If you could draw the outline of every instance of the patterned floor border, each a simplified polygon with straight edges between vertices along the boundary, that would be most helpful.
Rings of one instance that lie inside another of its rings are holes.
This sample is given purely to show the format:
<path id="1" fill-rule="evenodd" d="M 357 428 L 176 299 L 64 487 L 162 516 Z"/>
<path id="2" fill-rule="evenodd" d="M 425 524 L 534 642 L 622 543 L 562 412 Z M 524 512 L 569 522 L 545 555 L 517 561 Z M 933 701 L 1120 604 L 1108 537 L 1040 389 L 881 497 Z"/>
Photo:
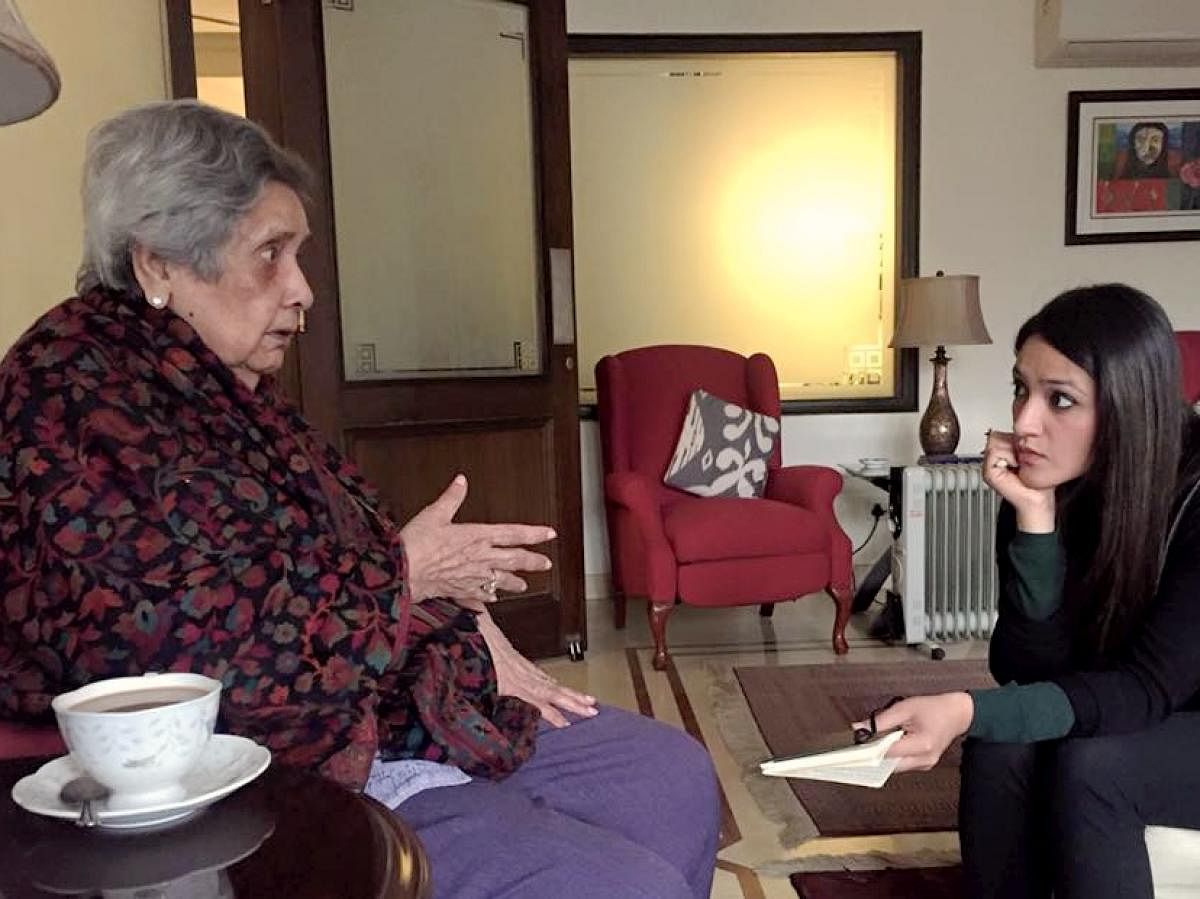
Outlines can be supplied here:
<path id="1" fill-rule="evenodd" d="M 707 749 L 707 744 L 698 723 L 695 713 L 673 660 L 669 656 L 665 673 L 682 722 L 686 731 Z M 654 712 L 637 648 L 631 647 L 625 650 L 639 713 L 650 718 L 655 718 Z M 719 859 L 716 867 L 732 874 L 736 877 L 744 899 L 764 899 L 764 892 L 756 871 L 743 865 Z M 724 849 L 740 841 L 742 836 L 724 790 L 724 786 L 719 784 L 720 812 L 721 819 L 719 849 Z"/>

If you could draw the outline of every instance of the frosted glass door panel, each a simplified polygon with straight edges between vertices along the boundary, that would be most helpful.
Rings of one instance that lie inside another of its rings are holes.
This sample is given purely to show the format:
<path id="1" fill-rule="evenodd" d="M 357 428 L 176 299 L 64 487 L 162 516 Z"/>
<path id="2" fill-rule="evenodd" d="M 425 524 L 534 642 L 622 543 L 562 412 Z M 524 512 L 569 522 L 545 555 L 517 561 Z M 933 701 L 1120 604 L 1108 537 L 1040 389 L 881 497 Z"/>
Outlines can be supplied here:
<path id="1" fill-rule="evenodd" d="M 537 210 L 527 12 L 525 6 L 491 0 L 356 0 L 351 11 L 323 6 L 337 261 L 345 375 L 349 380 L 537 374 L 542 369 Z"/>

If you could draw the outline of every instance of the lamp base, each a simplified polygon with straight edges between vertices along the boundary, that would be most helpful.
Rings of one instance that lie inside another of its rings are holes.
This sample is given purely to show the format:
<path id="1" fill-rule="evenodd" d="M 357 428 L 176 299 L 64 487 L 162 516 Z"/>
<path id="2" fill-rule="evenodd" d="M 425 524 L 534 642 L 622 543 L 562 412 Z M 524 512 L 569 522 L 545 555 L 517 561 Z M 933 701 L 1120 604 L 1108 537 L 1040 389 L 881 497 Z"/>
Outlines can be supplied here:
<path id="1" fill-rule="evenodd" d="M 939 345 L 930 360 L 934 367 L 934 379 L 930 400 L 919 426 L 919 439 L 923 452 L 927 455 L 950 455 L 955 452 L 960 438 L 959 422 L 950 400 L 947 381 L 947 368 L 950 358 L 946 355 L 944 346 Z"/>

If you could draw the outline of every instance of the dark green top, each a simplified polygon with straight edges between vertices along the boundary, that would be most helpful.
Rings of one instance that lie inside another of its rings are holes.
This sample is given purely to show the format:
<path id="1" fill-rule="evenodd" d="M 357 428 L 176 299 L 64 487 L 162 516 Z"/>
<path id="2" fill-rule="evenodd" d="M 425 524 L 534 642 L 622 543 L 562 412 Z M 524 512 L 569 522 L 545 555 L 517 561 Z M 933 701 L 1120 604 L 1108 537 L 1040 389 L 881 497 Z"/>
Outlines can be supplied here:
<path id="1" fill-rule="evenodd" d="M 969 691 L 974 703 L 974 714 L 968 736 L 996 742 L 1024 743 L 1062 738 L 1069 733 L 1075 722 L 1075 713 L 1066 693 L 1056 684 L 1048 681 L 1020 685 L 1013 682 L 998 688 Z M 1062 603 L 1065 560 L 1058 533 L 1034 534 L 1017 531 L 1007 548 L 1013 576 L 1008 585 L 1014 610 L 1033 621 L 1044 621 L 1055 613 Z"/>

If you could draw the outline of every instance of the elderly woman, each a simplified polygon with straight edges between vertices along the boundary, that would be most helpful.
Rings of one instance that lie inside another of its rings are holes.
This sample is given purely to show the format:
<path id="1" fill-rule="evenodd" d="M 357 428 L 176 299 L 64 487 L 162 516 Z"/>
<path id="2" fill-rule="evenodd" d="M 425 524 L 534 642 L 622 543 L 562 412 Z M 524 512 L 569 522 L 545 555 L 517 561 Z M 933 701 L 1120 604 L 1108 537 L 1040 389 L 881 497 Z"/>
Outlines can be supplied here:
<path id="1" fill-rule="evenodd" d="M 84 181 L 85 240 L 77 295 L 46 313 L 0 363 L 0 718 L 43 721 L 52 696 L 94 679 L 163 669 L 196 671 L 223 680 L 222 727 L 265 743 L 282 762 L 301 765 L 384 799 L 420 834 L 431 859 L 439 896 L 707 896 L 714 864 L 717 802 L 712 767 L 700 746 L 684 734 L 561 687 L 516 653 L 482 608 L 497 589 L 523 590 L 519 572 L 548 568 L 549 559 L 524 547 L 554 538 L 545 526 L 453 524 L 467 487 L 460 476 L 435 503 L 400 528 L 381 512 L 372 489 L 276 390 L 272 379 L 314 299 L 297 258 L 309 233 L 304 204 L 305 168 L 254 124 L 192 101 L 138 107 L 97 127 L 89 142 Z"/>

